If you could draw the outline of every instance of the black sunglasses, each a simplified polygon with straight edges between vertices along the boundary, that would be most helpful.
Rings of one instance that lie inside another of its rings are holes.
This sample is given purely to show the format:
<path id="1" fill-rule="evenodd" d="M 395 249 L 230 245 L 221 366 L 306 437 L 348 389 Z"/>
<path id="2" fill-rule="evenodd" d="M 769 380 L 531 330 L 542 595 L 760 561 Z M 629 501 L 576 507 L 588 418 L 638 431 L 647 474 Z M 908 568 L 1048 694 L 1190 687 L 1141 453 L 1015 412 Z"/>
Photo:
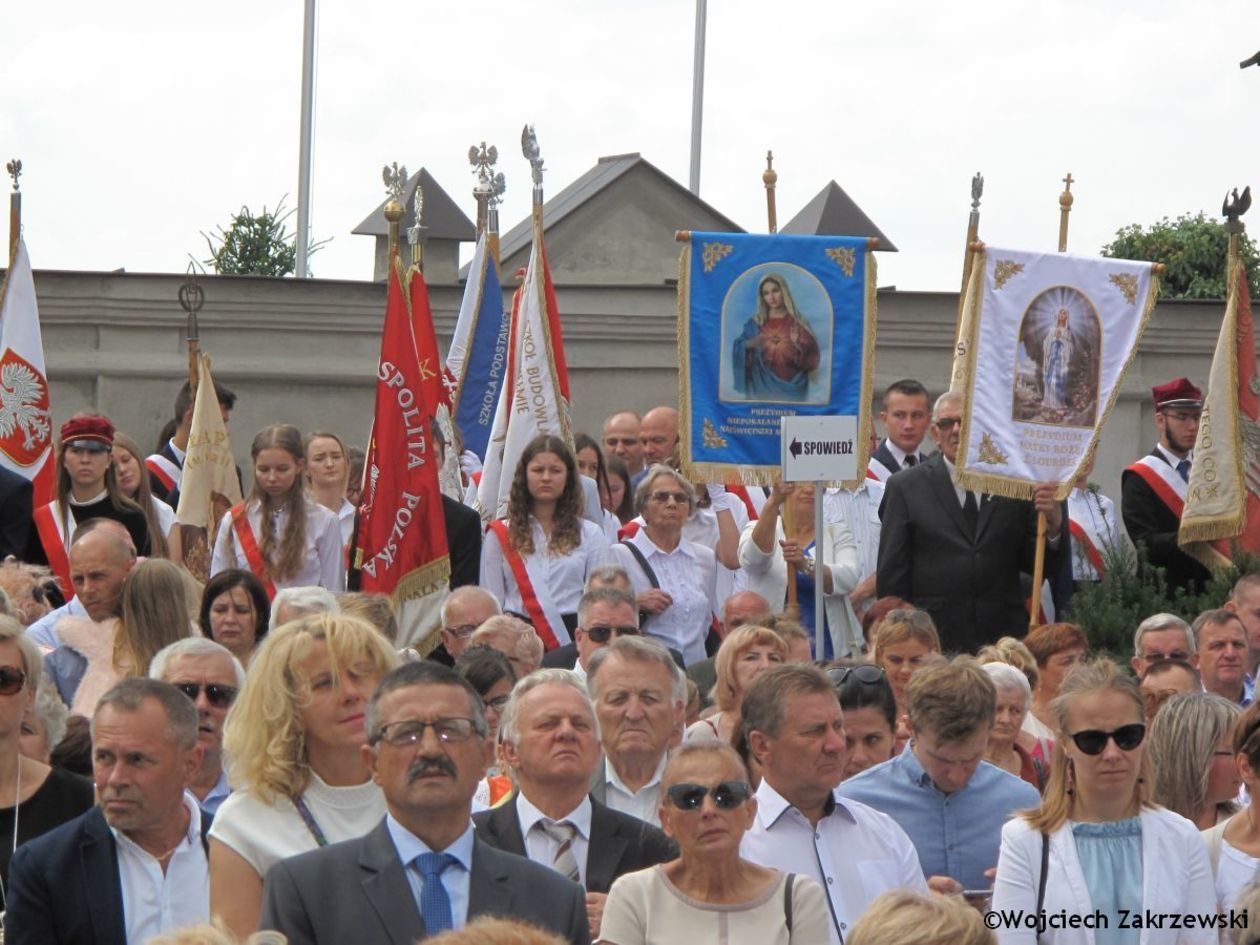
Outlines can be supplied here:
<path id="1" fill-rule="evenodd" d="M 826 674 L 832 682 L 834 686 L 838 688 L 844 684 L 851 674 L 857 682 L 867 685 L 876 685 L 886 678 L 885 670 L 880 666 L 872 664 L 858 664 L 844 667 L 836 667 L 826 670 Z"/>
<path id="2" fill-rule="evenodd" d="M 231 686 L 214 683 L 203 684 L 195 683 L 174 683 L 175 687 L 185 694 L 189 699 L 195 702 L 200 692 L 204 689 L 208 701 L 213 708 L 227 708 L 232 705 L 238 693 L 238 688 Z"/>
<path id="3" fill-rule="evenodd" d="M 15 695 L 23 690 L 27 677 L 25 671 L 17 666 L 0 666 L 0 695 Z"/>
<path id="4" fill-rule="evenodd" d="M 1113 731 L 1085 730 L 1070 735 L 1077 748 L 1084 753 L 1092 756 L 1102 754 L 1109 739 L 1114 741 L 1117 747 L 1123 751 L 1130 751 L 1136 748 L 1143 742 L 1146 731 L 1146 725 L 1142 723 L 1134 723 L 1117 728 Z"/>
<path id="5" fill-rule="evenodd" d="M 618 637 L 640 634 L 639 628 L 632 626 L 594 626 L 581 628 L 594 643 L 601 644 L 607 643 L 614 632 Z"/>
<path id="6" fill-rule="evenodd" d="M 730 810 L 738 807 L 751 797 L 752 791 L 750 785 L 744 782 L 731 780 L 722 782 L 710 788 L 704 785 L 686 782 L 673 785 L 668 789 L 667 794 L 674 806 L 681 811 L 691 811 L 698 810 L 703 806 L 704 798 L 708 795 L 712 796 L 716 807 L 721 810 Z"/>

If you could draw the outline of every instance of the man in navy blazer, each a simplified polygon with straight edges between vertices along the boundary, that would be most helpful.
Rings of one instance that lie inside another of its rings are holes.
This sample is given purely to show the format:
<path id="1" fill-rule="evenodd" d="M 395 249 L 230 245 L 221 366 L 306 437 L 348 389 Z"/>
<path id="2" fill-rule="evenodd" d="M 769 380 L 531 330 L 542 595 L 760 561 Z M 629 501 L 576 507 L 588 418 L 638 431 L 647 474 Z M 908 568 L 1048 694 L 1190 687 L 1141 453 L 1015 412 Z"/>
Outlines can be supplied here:
<path id="1" fill-rule="evenodd" d="M 886 482 L 891 475 L 919 464 L 929 457 L 920 449 L 927 432 L 930 416 L 928 391 L 919 381 L 907 378 L 894 382 L 884 391 L 882 408 L 879 419 L 888 434 L 872 454 L 869 465 L 869 473 L 881 482 Z"/>
<path id="2" fill-rule="evenodd" d="M 127 945 L 184 926 L 209 920 L 208 867 L 205 836 L 211 817 L 201 814 L 194 797 L 185 789 L 200 768 L 201 748 L 197 742 L 198 711 L 184 693 L 167 683 L 135 676 L 120 683 L 102 697 L 92 720 L 95 777 L 100 806 L 19 847 L 11 859 L 4 932 L 7 945 Z M 160 908 L 147 865 L 155 858 L 163 863 L 169 909 Z"/>
<path id="3" fill-rule="evenodd" d="M 455 670 L 430 661 L 403 664 L 383 679 L 365 710 L 368 745 L 364 750 L 374 779 L 385 795 L 388 813 L 384 821 L 362 838 L 335 844 L 279 862 L 265 874 L 260 928 L 284 932 L 290 945 L 343 945 L 353 942 L 408 945 L 486 914 L 521 920 L 551 931 L 573 945 L 590 945 L 583 889 L 552 870 L 495 849 L 475 837 L 470 817 L 472 798 L 485 771 L 486 725 L 482 703 L 475 691 Z"/>
<path id="4" fill-rule="evenodd" d="M 0 560 L 9 555 L 21 558 L 24 554 L 28 544 L 33 512 L 33 492 L 31 482 L 17 473 L 0 466 Z"/>

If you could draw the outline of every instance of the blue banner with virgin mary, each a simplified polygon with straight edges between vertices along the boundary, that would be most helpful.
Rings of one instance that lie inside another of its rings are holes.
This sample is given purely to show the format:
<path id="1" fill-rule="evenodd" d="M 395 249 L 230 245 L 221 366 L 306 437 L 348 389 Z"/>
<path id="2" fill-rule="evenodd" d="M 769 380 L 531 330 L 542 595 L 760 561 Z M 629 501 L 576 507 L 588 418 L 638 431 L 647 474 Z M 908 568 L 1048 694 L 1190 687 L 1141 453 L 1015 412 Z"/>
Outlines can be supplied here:
<path id="1" fill-rule="evenodd" d="M 866 469 L 871 428 L 870 410 L 875 334 L 875 263 L 866 238 L 692 232 L 681 257 L 679 287 L 680 384 L 680 450 L 684 473 L 695 481 L 771 485 L 780 470 L 780 417 L 785 416 L 847 415 L 858 417 L 858 469 Z"/>

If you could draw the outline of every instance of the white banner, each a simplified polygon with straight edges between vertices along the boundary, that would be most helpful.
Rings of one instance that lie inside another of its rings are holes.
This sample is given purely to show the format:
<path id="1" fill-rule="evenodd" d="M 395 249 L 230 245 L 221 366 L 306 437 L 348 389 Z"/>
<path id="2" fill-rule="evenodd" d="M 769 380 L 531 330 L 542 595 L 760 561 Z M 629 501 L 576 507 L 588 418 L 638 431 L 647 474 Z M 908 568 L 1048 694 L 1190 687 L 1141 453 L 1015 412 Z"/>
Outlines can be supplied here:
<path id="1" fill-rule="evenodd" d="M 49 462 L 52 452 L 52 435 L 49 391 L 32 269 L 24 241 L 19 241 L 14 259 L 5 280 L 0 308 L 0 464 L 36 483 L 36 506 L 51 500 L 51 491 L 55 475 Z M 44 480 L 45 494 L 41 496 L 40 480 Z"/>
<path id="2" fill-rule="evenodd" d="M 989 247 L 975 259 L 963 320 L 970 332 L 965 341 L 965 366 L 958 386 L 966 400 L 956 479 L 964 488 L 1031 500 L 1037 482 L 1059 482 L 1059 499 L 1066 497 L 1113 405 L 1157 295 L 1158 285 L 1150 263 L 1062 254 L 1033 253 Z"/>

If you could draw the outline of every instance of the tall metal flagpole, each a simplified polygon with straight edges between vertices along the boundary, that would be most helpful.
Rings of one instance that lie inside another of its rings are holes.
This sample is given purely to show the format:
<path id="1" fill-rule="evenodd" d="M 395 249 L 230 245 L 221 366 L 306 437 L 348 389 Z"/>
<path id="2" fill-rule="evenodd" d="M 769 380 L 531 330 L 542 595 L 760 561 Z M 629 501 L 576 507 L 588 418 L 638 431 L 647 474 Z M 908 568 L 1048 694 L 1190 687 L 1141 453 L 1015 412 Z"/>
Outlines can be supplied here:
<path id="1" fill-rule="evenodd" d="M 983 191 L 984 178 L 978 171 L 972 178 L 971 187 L 971 207 L 965 244 L 964 261 L 961 286 L 957 311 L 955 336 L 956 340 L 961 330 L 962 315 L 967 287 L 974 264 L 974 251 L 973 246 L 978 240 L 978 232 L 980 217 L 980 203 Z"/>
<path id="2" fill-rule="evenodd" d="M 698 197 L 700 190 L 700 172 L 703 104 L 703 90 L 707 4 L 706 0 L 696 0 L 696 19 L 693 64 L 693 92 L 689 190 Z"/>
<path id="3" fill-rule="evenodd" d="M 299 162 L 299 173 L 296 248 L 296 277 L 300 279 L 308 278 L 308 266 L 310 239 L 310 207 L 312 156 L 316 0 L 305 0 L 304 11 Z"/>
<path id="4" fill-rule="evenodd" d="M 1047 520 L 1044 513 L 1039 512 L 1037 519 L 1037 533 L 1029 623 L 1030 629 L 1038 625 L 1040 612 L 1042 587 L 1044 580 L 1044 570 L 1047 529 Z M 1065 188 L 1059 197 L 1060 219 L 1058 242 L 1058 252 L 1065 253 L 1067 249 L 1069 218 L 1074 198 L 1069 189 L 1074 180 L 1069 170 L 1063 181 Z"/>

